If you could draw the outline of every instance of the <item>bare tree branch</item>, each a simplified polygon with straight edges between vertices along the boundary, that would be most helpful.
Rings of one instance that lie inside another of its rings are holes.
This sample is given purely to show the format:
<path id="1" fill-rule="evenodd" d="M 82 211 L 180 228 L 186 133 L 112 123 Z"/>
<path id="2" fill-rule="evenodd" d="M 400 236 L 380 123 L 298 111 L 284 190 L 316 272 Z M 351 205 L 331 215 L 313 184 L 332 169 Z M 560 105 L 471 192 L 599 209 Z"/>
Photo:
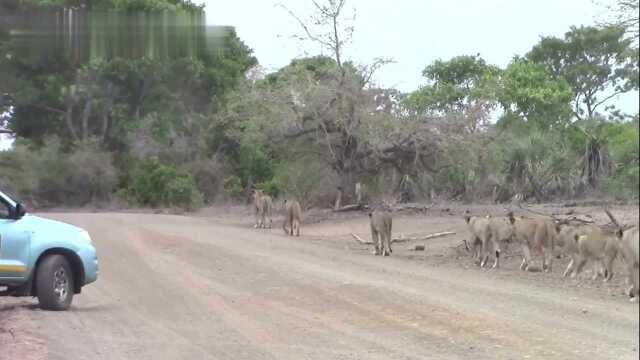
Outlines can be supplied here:
<path id="1" fill-rule="evenodd" d="M 296 14 L 283 4 L 279 3 L 275 5 L 282 8 L 286 11 L 296 20 L 305 32 L 309 39 L 317 42 L 330 49 L 334 50 L 333 44 L 330 43 L 322 39 L 317 35 L 313 34 L 303 20 L 299 18 Z"/>

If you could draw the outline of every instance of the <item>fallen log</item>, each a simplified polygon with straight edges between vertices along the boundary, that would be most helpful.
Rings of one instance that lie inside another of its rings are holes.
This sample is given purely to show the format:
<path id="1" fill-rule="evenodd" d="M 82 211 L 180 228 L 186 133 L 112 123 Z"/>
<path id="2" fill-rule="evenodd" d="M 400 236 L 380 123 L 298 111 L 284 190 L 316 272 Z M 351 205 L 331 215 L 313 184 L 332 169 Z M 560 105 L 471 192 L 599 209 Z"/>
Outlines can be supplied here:
<path id="1" fill-rule="evenodd" d="M 366 205 L 360 204 L 350 204 L 352 205 L 347 205 L 337 208 L 336 208 L 332 211 L 337 212 L 343 212 L 350 211 L 361 210 L 366 208 Z"/>
<path id="2" fill-rule="evenodd" d="M 604 210 L 606 214 L 610 219 L 613 224 L 618 228 L 622 228 L 620 224 L 610 211 L 609 209 L 605 208 Z"/>
<path id="3" fill-rule="evenodd" d="M 595 223 L 595 221 L 590 219 L 583 219 L 579 218 L 576 216 L 572 216 L 564 219 L 562 218 L 553 217 L 554 220 L 561 224 L 567 224 L 572 222 L 576 222 L 584 224 L 591 224 Z"/>
<path id="4" fill-rule="evenodd" d="M 391 210 L 395 212 L 406 211 L 416 211 L 425 212 L 429 210 L 434 207 L 437 203 L 433 203 L 429 205 L 425 205 L 414 203 L 410 203 L 408 204 L 398 204 L 391 207 Z"/>
<path id="5" fill-rule="evenodd" d="M 576 222 L 584 224 L 592 224 L 596 221 L 585 219 L 579 218 L 575 215 L 573 210 L 568 211 L 564 214 L 553 213 L 549 214 L 531 209 L 522 207 L 519 203 L 518 207 L 523 210 L 534 214 L 550 218 L 554 221 L 560 224 L 568 224 L 572 222 Z M 571 215 L 570 217 L 564 218 L 559 217 L 558 215 Z"/>
<path id="6" fill-rule="evenodd" d="M 405 238 L 402 236 L 398 238 L 392 238 L 392 243 L 413 241 L 424 240 L 445 236 L 455 234 L 455 232 L 448 231 L 442 232 L 430 234 L 422 236 L 414 237 L 409 237 Z M 357 241 L 362 244 L 373 244 L 373 242 L 363 239 L 355 233 L 351 233 L 351 236 Z"/>
<path id="7" fill-rule="evenodd" d="M 621 224 L 613 215 L 608 209 L 605 209 L 605 212 L 611 221 L 612 224 L 613 222 L 614 227 L 613 231 L 621 231 L 623 232 L 635 226 L 631 224 Z M 607 227 L 611 228 L 610 224 L 606 225 L 601 226 L 603 227 Z"/>
<path id="8" fill-rule="evenodd" d="M 404 242 L 411 241 L 424 240 L 445 236 L 455 234 L 455 232 L 448 231 L 442 232 L 425 235 L 424 236 L 410 237 L 405 238 L 401 233 L 400 237 L 392 239 L 392 242 Z"/>
<path id="9" fill-rule="evenodd" d="M 351 233 L 352 237 L 359 242 L 363 244 L 373 244 L 373 242 L 371 241 L 367 241 L 358 236 L 357 234 Z"/>

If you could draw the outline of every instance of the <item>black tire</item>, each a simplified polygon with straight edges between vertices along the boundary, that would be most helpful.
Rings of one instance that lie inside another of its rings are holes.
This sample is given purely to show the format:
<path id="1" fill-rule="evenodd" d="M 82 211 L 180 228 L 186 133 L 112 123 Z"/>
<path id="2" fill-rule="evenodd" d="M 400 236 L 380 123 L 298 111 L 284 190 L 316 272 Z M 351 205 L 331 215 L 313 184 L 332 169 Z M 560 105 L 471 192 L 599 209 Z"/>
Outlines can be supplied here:
<path id="1" fill-rule="evenodd" d="M 45 310 L 60 311 L 67 310 L 71 305 L 74 293 L 74 275 L 68 262 L 64 256 L 60 255 L 49 255 L 40 262 L 36 271 L 36 289 L 37 295 L 41 308 Z"/>

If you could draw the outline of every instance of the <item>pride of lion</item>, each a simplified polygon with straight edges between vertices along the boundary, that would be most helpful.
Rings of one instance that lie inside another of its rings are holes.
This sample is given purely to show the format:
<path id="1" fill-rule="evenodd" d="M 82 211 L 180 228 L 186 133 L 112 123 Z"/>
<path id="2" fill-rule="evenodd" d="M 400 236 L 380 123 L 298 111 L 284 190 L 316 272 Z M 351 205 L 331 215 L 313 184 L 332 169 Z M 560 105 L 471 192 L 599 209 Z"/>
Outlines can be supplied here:
<path id="1" fill-rule="evenodd" d="M 626 292 L 633 302 L 637 302 L 639 297 L 639 246 L 640 242 L 638 225 L 627 227 L 620 226 L 611 215 L 607 212 L 617 227 L 617 230 L 591 224 L 562 222 L 550 217 L 535 217 L 515 216 L 512 211 L 503 216 L 473 216 L 466 210 L 464 218 L 470 237 L 469 244 L 474 262 L 482 268 L 488 265 L 489 259 L 493 257 L 492 269 L 500 268 L 500 259 L 503 249 L 512 244 L 521 249 L 522 262 L 519 268 L 523 271 L 534 271 L 538 269 L 544 272 L 552 272 L 553 259 L 561 254 L 571 260 L 561 276 L 577 277 L 588 263 L 593 269 L 593 281 L 601 276 L 605 282 L 613 277 L 613 264 L 616 259 L 620 260 L 624 266 L 629 287 Z M 388 256 L 392 255 L 392 211 L 381 209 L 375 209 L 368 212 L 372 242 L 375 255 Z M 256 188 L 252 193 L 256 221 L 254 227 L 259 228 L 272 228 L 272 218 L 273 198 Z M 284 219 L 282 227 L 286 235 L 300 236 L 303 218 L 303 211 L 299 202 L 294 199 L 284 200 Z M 533 266 L 534 257 L 539 257 L 541 267 Z"/>
<path id="2" fill-rule="evenodd" d="M 470 243 L 475 263 L 481 267 L 485 266 L 493 250 L 495 261 L 492 268 L 498 268 L 502 245 L 512 242 L 520 246 L 522 251 L 522 262 L 519 268 L 524 271 L 533 271 L 536 267 L 532 266 L 533 255 L 540 256 L 542 271 L 551 272 L 553 259 L 558 252 L 568 257 L 570 261 L 562 276 L 577 277 L 588 263 L 594 267 L 593 280 L 601 276 L 605 282 L 613 277 L 613 264 L 616 259 L 620 259 L 626 269 L 627 280 L 629 287 L 626 292 L 633 302 L 637 302 L 639 295 L 639 237 L 638 224 L 632 227 L 624 228 L 612 219 L 618 230 L 598 226 L 594 224 L 571 224 L 544 217 L 517 217 L 510 211 L 505 217 L 481 216 L 472 216 L 467 212 L 464 217 L 468 231 L 471 236 Z"/>

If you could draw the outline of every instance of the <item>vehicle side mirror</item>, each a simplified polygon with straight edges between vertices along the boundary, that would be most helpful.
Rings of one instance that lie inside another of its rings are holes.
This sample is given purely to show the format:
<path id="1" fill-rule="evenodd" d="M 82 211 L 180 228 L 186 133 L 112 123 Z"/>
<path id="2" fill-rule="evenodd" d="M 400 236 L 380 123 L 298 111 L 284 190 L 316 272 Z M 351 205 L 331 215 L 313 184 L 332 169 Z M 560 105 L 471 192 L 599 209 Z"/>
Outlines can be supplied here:
<path id="1" fill-rule="evenodd" d="M 14 213 L 14 217 L 16 220 L 20 219 L 26 214 L 26 210 L 24 206 L 20 203 L 17 203 L 15 207 Z"/>

